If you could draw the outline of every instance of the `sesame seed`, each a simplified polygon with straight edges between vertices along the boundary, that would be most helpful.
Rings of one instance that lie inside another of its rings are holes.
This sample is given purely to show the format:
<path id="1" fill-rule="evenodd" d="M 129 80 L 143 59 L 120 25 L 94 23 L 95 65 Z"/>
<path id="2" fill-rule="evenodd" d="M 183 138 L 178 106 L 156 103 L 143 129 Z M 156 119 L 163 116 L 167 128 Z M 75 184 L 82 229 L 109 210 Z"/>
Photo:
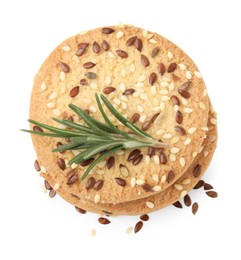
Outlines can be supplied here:
<path id="1" fill-rule="evenodd" d="M 203 110 L 207 109 L 206 108 L 205 104 L 203 102 L 199 102 L 199 107 Z"/>
<path id="2" fill-rule="evenodd" d="M 108 56 L 113 59 L 115 59 L 116 58 L 114 54 L 112 52 L 108 52 Z"/>
<path id="3" fill-rule="evenodd" d="M 141 123 L 145 122 L 147 116 L 146 115 L 142 115 L 139 120 Z"/>
<path id="4" fill-rule="evenodd" d="M 172 84 L 171 82 L 168 88 L 170 90 L 174 90 L 175 86 L 175 85 L 172 81 Z"/>
<path id="5" fill-rule="evenodd" d="M 191 179 L 188 179 L 188 178 L 182 181 L 183 186 L 184 185 L 187 185 L 191 183 Z"/>
<path id="6" fill-rule="evenodd" d="M 53 188 L 56 192 L 60 187 L 59 183 L 56 183 Z"/>
<path id="7" fill-rule="evenodd" d="M 74 169 L 77 168 L 78 164 L 72 163 L 70 167 L 72 168 L 70 169 Z M 67 164 L 67 163 L 66 162 L 66 164 Z"/>
<path id="8" fill-rule="evenodd" d="M 159 156 L 158 155 L 154 155 L 153 158 L 154 162 L 157 164 L 161 163 L 160 162 Z"/>
<path id="9" fill-rule="evenodd" d="M 172 149 L 171 147 L 171 153 L 175 154 L 179 152 L 180 150 L 181 149 L 177 147 L 173 147 Z"/>
<path id="10" fill-rule="evenodd" d="M 138 185 L 142 185 L 146 182 L 145 181 L 141 179 L 137 179 L 135 183 Z"/>
<path id="11" fill-rule="evenodd" d="M 178 105 L 174 105 L 173 110 L 174 108 L 175 113 L 176 112 L 179 110 L 179 106 Z"/>
<path id="12" fill-rule="evenodd" d="M 204 89 L 203 93 L 203 97 L 206 97 L 207 95 L 207 89 Z"/>
<path id="13" fill-rule="evenodd" d="M 147 207 L 151 209 L 155 208 L 154 207 L 154 203 L 153 202 L 147 201 L 146 204 Z"/>
<path id="14" fill-rule="evenodd" d="M 166 175 L 163 175 L 161 179 L 161 183 L 164 183 L 166 180 Z"/>
<path id="15" fill-rule="evenodd" d="M 157 91 L 156 90 L 156 86 L 151 86 L 150 90 L 152 95 L 155 95 Z"/>
<path id="16" fill-rule="evenodd" d="M 118 99 L 113 99 L 113 101 L 116 105 L 120 105 L 121 103 L 122 102 Z"/>
<path id="17" fill-rule="evenodd" d="M 171 161 L 176 161 L 176 156 L 174 154 L 170 154 L 169 158 L 170 158 Z"/>
<path id="18" fill-rule="evenodd" d="M 187 193 L 187 191 L 185 190 L 183 190 L 180 195 L 180 198 L 183 198 Z"/>
<path id="19" fill-rule="evenodd" d="M 168 96 L 163 96 L 161 97 L 162 101 L 166 101 L 170 100 L 170 97 Z"/>
<path id="20" fill-rule="evenodd" d="M 154 35 L 155 34 L 151 34 L 151 33 L 146 36 L 147 39 L 151 39 Z"/>
<path id="21" fill-rule="evenodd" d="M 49 103 L 47 103 L 47 107 L 50 108 L 54 108 L 55 107 L 55 103 L 51 102 Z"/>
<path id="22" fill-rule="evenodd" d="M 135 70 L 135 65 L 133 64 L 131 64 L 130 69 L 131 72 L 133 73 Z"/>
<path id="23" fill-rule="evenodd" d="M 61 113 L 59 109 L 54 109 L 52 110 L 54 114 L 54 115 L 59 116 L 61 115 Z"/>
<path id="24" fill-rule="evenodd" d="M 160 85 L 162 87 L 166 87 L 170 84 L 168 82 L 164 81 L 162 81 Z"/>
<path id="25" fill-rule="evenodd" d="M 194 71 L 194 75 L 198 78 L 202 78 L 202 76 L 200 72 L 198 71 Z"/>
<path id="26" fill-rule="evenodd" d="M 111 82 L 111 77 L 109 75 L 105 80 L 105 84 L 109 85 Z"/>
<path id="27" fill-rule="evenodd" d="M 47 89 L 46 83 L 44 82 L 43 82 L 40 87 L 41 90 L 43 91 Z"/>
<path id="28" fill-rule="evenodd" d="M 208 151 L 204 151 L 204 157 L 207 157 L 209 153 Z"/>
<path id="29" fill-rule="evenodd" d="M 63 45 L 62 50 L 64 50 L 65 52 L 69 52 L 71 50 L 70 46 L 66 46 L 68 45 L 64 46 Z"/>
<path id="30" fill-rule="evenodd" d="M 157 174 L 153 174 L 152 179 L 156 182 L 160 181 L 159 180 L 159 178 Z"/>
<path id="31" fill-rule="evenodd" d="M 203 148 L 203 146 L 201 146 L 198 148 L 197 149 L 196 151 L 198 154 L 202 152 Z"/>
<path id="32" fill-rule="evenodd" d="M 122 108 L 125 109 L 127 108 L 127 106 L 126 102 L 122 101 L 121 104 Z"/>
<path id="33" fill-rule="evenodd" d="M 162 112 L 165 108 L 165 103 L 164 102 L 160 102 L 160 109 Z"/>
<path id="34" fill-rule="evenodd" d="M 183 105 L 186 106 L 188 105 L 188 100 L 182 97 L 181 100 Z"/>
<path id="35" fill-rule="evenodd" d="M 94 229 L 92 229 L 90 233 L 91 233 L 91 236 L 95 236 L 96 234 L 96 230 Z"/>
<path id="36" fill-rule="evenodd" d="M 94 197 L 94 202 L 97 203 L 100 201 L 100 195 L 98 194 L 97 193 Z"/>
<path id="37" fill-rule="evenodd" d="M 46 173 L 47 172 L 44 166 L 41 165 L 40 168 L 42 173 Z"/>
<path id="38" fill-rule="evenodd" d="M 126 234 L 130 234 L 133 230 L 133 227 L 128 227 L 126 230 Z"/>
<path id="39" fill-rule="evenodd" d="M 137 108 L 140 113 L 142 113 L 144 110 L 142 106 L 140 105 L 138 105 Z"/>
<path id="40" fill-rule="evenodd" d="M 208 127 L 202 127 L 201 130 L 205 131 L 209 131 Z"/>
<path id="41" fill-rule="evenodd" d="M 170 61 L 173 57 L 173 53 L 169 51 L 168 50 L 167 56 Z"/>
<path id="42" fill-rule="evenodd" d="M 96 173 L 100 175 L 106 174 L 105 173 L 105 171 L 103 170 L 97 170 Z"/>
<path id="43" fill-rule="evenodd" d="M 179 140 L 179 136 L 175 136 L 171 139 L 171 143 L 174 144 L 178 142 Z"/>
<path id="44" fill-rule="evenodd" d="M 66 76 L 64 72 L 62 70 L 60 73 L 60 80 L 63 81 L 64 81 Z"/>
<path id="45" fill-rule="evenodd" d="M 91 82 L 90 87 L 93 89 L 98 89 L 97 86 L 98 85 L 94 82 Z"/>
<path id="46" fill-rule="evenodd" d="M 183 186 L 179 184 L 174 184 L 175 189 L 179 190 L 179 191 L 183 190 Z"/>
<path id="47" fill-rule="evenodd" d="M 79 59 L 77 55 L 73 55 L 72 60 L 77 63 L 79 63 Z"/>
<path id="48" fill-rule="evenodd" d="M 119 86 L 120 89 L 123 93 L 126 89 L 126 87 L 124 83 L 121 83 Z"/>
<path id="49" fill-rule="evenodd" d="M 158 135 L 162 135 L 164 131 L 163 129 L 158 129 L 160 130 L 156 131 L 157 136 Z"/>
<path id="50" fill-rule="evenodd" d="M 135 87 L 141 88 L 145 85 L 141 82 L 137 82 L 135 85 Z"/>
<path id="51" fill-rule="evenodd" d="M 128 98 L 124 95 L 122 95 L 120 99 L 123 101 L 127 102 L 128 100 Z"/>
<path id="52" fill-rule="evenodd" d="M 79 32 L 80 35 L 84 35 L 89 31 L 85 30 L 83 30 Z"/>
<path id="53" fill-rule="evenodd" d="M 140 94 L 140 98 L 144 100 L 147 100 L 148 98 L 146 94 L 145 93 L 141 93 L 143 94 Z"/>
<path id="54" fill-rule="evenodd" d="M 197 152 L 193 152 L 192 156 L 195 157 L 197 156 Z"/>
<path id="55" fill-rule="evenodd" d="M 121 151 L 116 151 L 115 153 L 116 155 L 120 155 L 124 154 L 124 151 L 120 150 Z"/>
<path id="56" fill-rule="evenodd" d="M 139 77 L 139 81 L 142 82 L 146 80 L 146 75 L 142 75 Z"/>
<path id="57" fill-rule="evenodd" d="M 55 92 L 53 92 L 49 97 L 50 101 L 51 99 L 55 99 L 57 97 L 57 93 Z"/>
<path id="58" fill-rule="evenodd" d="M 148 32 L 147 30 L 143 30 L 142 34 L 145 38 L 146 36 L 147 38 Z"/>
<path id="59" fill-rule="evenodd" d="M 196 128 L 194 127 L 190 128 L 189 127 L 188 132 L 189 134 L 193 134 L 196 130 Z"/>
<path id="60" fill-rule="evenodd" d="M 132 177 L 130 183 L 130 184 L 132 188 L 135 187 L 136 182 L 136 178 L 134 177 Z"/>
<path id="61" fill-rule="evenodd" d="M 166 139 L 168 139 L 172 138 L 173 135 L 170 133 L 168 133 L 162 136 Z"/>
<path id="62" fill-rule="evenodd" d="M 217 125 L 217 119 L 215 118 L 211 118 L 210 121 L 213 125 Z"/>
<path id="63" fill-rule="evenodd" d="M 153 44 L 156 44 L 157 42 L 155 39 L 151 38 L 150 40 L 149 38 L 149 42 Z"/>
<path id="64" fill-rule="evenodd" d="M 91 107 L 90 105 L 89 110 L 94 113 L 97 112 L 97 111 L 96 107 L 92 106 Z"/>
<path id="65" fill-rule="evenodd" d="M 153 187 L 153 190 L 157 192 L 160 191 L 161 191 L 162 187 L 161 189 L 161 186 L 157 185 Z"/>
<path id="66" fill-rule="evenodd" d="M 184 145 L 189 145 L 191 142 L 191 138 L 187 138 L 184 142 Z"/>
<path id="67" fill-rule="evenodd" d="M 168 94 L 168 90 L 164 89 L 162 89 L 162 91 L 161 89 L 159 93 L 163 95 L 167 95 Z"/>
<path id="68" fill-rule="evenodd" d="M 183 167 L 185 166 L 186 162 L 184 158 L 182 156 L 179 160 L 180 165 Z"/>
<path id="69" fill-rule="evenodd" d="M 185 69 L 186 71 L 186 66 L 183 64 L 179 64 L 177 65 L 181 68 L 180 69 L 184 71 Z"/>
<path id="70" fill-rule="evenodd" d="M 121 76 L 124 78 L 125 78 L 127 73 L 126 71 L 127 70 L 123 68 L 121 72 Z"/>
<path id="71" fill-rule="evenodd" d="M 150 163 L 150 157 L 151 156 L 147 155 L 145 157 L 145 163 L 148 164 Z"/>
<path id="72" fill-rule="evenodd" d="M 124 34 L 123 31 L 118 31 L 116 35 L 117 39 L 121 39 L 119 38 L 123 37 Z"/>
<path id="73" fill-rule="evenodd" d="M 190 80 L 192 77 L 191 72 L 190 71 L 186 71 L 186 78 Z"/>
<path id="74" fill-rule="evenodd" d="M 186 113 L 192 113 L 193 111 L 193 109 L 191 108 L 185 107 L 183 111 Z"/>

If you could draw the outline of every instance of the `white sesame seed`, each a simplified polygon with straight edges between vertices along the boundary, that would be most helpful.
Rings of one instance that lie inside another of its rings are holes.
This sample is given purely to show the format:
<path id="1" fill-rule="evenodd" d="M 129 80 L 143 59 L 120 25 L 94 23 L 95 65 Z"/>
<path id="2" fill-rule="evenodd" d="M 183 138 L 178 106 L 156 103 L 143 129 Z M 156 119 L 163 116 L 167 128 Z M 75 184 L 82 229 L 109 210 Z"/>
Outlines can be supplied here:
<path id="1" fill-rule="evenodd" d="M 146 94 L 145 93 L 141 93 L 143 94 L 140 94 L 140 98 L 143 100 L 147 100 L 148 98 Z"/>
<path id="2" fill-rule="evenodd" d="M 155 34 L 151 34 L 151 33 L 146 36 L 147 39 L 151 39 L 154 35 Z"/>
<path id="3" fill-rule="evenodd" d="M 186 71 L 186 66 L 183 64 L 179 64 L 177 65 L 181 68 L 180 69 L 184 71 L 185 69 Z"/>
<path id="4" fill-rule="evenodd" d="M 59 183 L 56 183 L 53 188 L 56 192 L 60 187 Z"/>
<path id="5" fill-rule="evenodd" d="M 66 76 L 64 72 L 62 70 L 60 73 L 60 80 L 63 81 L 64 81 Z"/>
<path id="6" fill-rule="evenodd" d="M 118 155 L 123 155 L 124 153 L 124 151 L 122 150 L 118 150 L 120 151 L 116 151 L 115 154 Z"/>
<path id="7" fill-rule="evenodd" d="M 72 168 L 70 169 L 74 169 L 77 168 L 78 164 L 72 163 L 70 167 Z"/>
<path id="8" fill-rule="evenodd" d="M 86 98 L 84 98 L 83 101 L 85 104 L 90 104 L 91 102 L 91 100 Z"/>
<path id="9" fill-rule="evenodd" d="M 51 99 L 55 99 L 57 97 L 57 93 L 55 92 L 53 92 L 49 97 L 50 101 Z"/>
<path id="10" fill-rule="evenodd" d="M 103 161 L 97 164 L 98 169 L 99 168 L 103 168 L 106 164 L 106 163 L 107 162 Z"/>
<path id="11" fill-rule="evenodd" d="M 90 105 L 89 110 L 94 113 L 98 111 L 97 110 L 95 106 L 91 106 Z"/>
<path id="12" fill-rule="evenodd" d="M 202 78 L 202 76 L 200 72 L 198 71 L 194 71 L 195 76 L 198 78 Z"/>
<path id="13" fill-rule="evenodd" d="M 137 185 L 142 185 L 146 182 L 145 181 L 141 179 L 137 179 L 136 182 Z"/>
<path id="14" fill-rule="evenodd" d="M 127 107 L 127 106 L 126 102 L 122 101 L 121 103 L 122 109 L 126 109 Z"/>
<path id="15" fill-rule="evenodd" d="M 151 209 L 155 208 L 154 207 L 154 203 L 153 202 L 147 201 L 146 204 L 147 207 Z"/>
<path id="16" fill-rule="evenodd" d="M 100 201 L 100 195 L 98 194 L 97 193 L 94 197 L 94 202 L 97 203 Z"/>
<path id="17" fill-rule="evenodd" d="M 183 111 L 186 113 L 192 113 L 193 111 L 193 109 L 191 108 L 185 107 Z"/>
<path id="18" fill-rule="evenodd" d="M 123 93 L 126 89 L 126 87 L 124 83 L 121 83 L 119 86 L 120 89 Z M 112 93 L 114 93 L 113 91 Z"/>
<path id="19" fill-rule="evenodd" d="M 166 139 L 168 139 L 172 138 L 173 135 L 170 133 L 168 133 L 162 136 Z"/>
<path id="20" fill-rule="evenodd" d="M 123 95 L 119 98 L 123 101 L 128 102 L 128 100 L 127 96 Z M 113 93 L 113 92 L 112 91 L 112 93 Z"/>
<path id="21" fill-rule="evenodd" d="M 136 178 L 134 177 L 132 177 L 130 183 L 130 184 L 132 188 L 135 187 L 136 182 Z"/>
<path id="22" fill-rule="evenodd" d="M 209 128 L 207 127 L 202 127 L 201 130 L 205 131 L 209 131 Z"/>
<path id="23" fill-rule="evenodd" d="M 159 180 L 159 178 L 157 174 L 153 174 L 152 179 L 156 182 L 160 181 Z"/>
<path id="24" fill-rule="evenodd" d="M 79 63 L 79 59 L 77 55 L 73 55 L 72 60 L 76 62 L 77 63 Z"/>
<path id="25" fill-rule="evenodd" d="M 118 31 L 116 35 L 117 39 L 121 39 L 119 38 L 123 37 L 124 34 L 123 31 Z"/>
<path id="26" fill-rule="evenodd" d="M 180 195 L 180 198 L 183 198 L 187 193 L 187 191 L 185 190 L 183 190 Z"/>
<path id="27" fill-rule="evenodd" d="M 213 125 L 217 125 L 217 119 L 215 118 L 211 118 L 210 121 Z"/>
<path id="28" fill-rule="evenodd" d="M 116 58 L 114 54 L 110 51 L 109 50 L 108 55 L 109 57 L 113 59 L 115 59 Z"/>
<path id="29" fill-rule="evenodd" d="M 169 156 L 171 161 L 176 161 L 176 156 L 175 155 L 171 153 L 170 156 Z"/>
<path id="30" fill-rule="evenodd" d="M 61 115 L 61 113 L 59 109 L 54 109 L 52 110 L 54 114 L 54 115 L 59 116 Z"/>
<path id="31" fill-rule="evenodd" d="M 154 155 L 153 158 L 154 162 L 157 164 L 161 163 L 160 162 L 159 156 L 158 155 Z"/>
<path id="32" fill-rule="evenodd" d="M 140 93 L 137 91 L 133 93 L 133 97 L 139 97 Z"/>
<path id="33" fill-rule="evenodd" d="M 83 30 L 79 32 L 80 35 L 84 35 L 89 31 L 85 30 Z"/>
<path id="34" fill-rule="evenodd" d="M 140 88 L 144 86 L 145 85 L 141 82 L 137 82 L 135 85 L 135 87 L 139 87 L 137 88 L 141 87 Z"/>
<path id="35" fill-rule="evenodd" d="M 204 157 L 207 157 L 209 153 L 209 151 L 204 151 Z"/>
<path id="36" fill-rule="evenodd" d="M 160 90 L 159 93 L 163 95 L 167 95 L 168 94 L 168 90 L 164 89 Z"/>
<path id="37" fill-rule="evenodd" d="M 170 51 L 168 51 L 167 56 L 169 60 L 172 60 L 173 56 L 173 53 Z"/>
<path id="38" fill-rule="evenodd" d="M 179 106 L 178 105 L 174 105 L 173 110 L 174 108 L 175 113 L 176 112 L 179 110 Z"/>
<path id="39" fill-rule="evenodd" d="M 193 134 L 196 130 L 196 128 L 194 127 L 188 129 L 188 134 Z"/>
<path id="40" fill-rule="evenodd" d="M 179 152 L 180 150 L 180 148 L 176 147 L 172 147 L 171 149 L 171 153 L 175 154 Z"/>
<path id="41" fill-rule="evenodd" d="M 105 84 L 109 85 L 111 82 L 111 77 L 109 76 L 107 76 L 105 80 Z"/>
<path id="42" fill-rule="evenodd" d="M 47 107 L 50 108 L 54 108 L 55 107 L 55 103 L 51 102 L 49 103 L 47 103 Z"/>
<path id="43" fill-rule="evenodd" d="M 179 184 L 174 184 L 174 187 L 178 190 L 180 191 L 183 190 L 183 186 Z"/>
<path id="44" fill-rule="evenodd" d="M 203 110 L 207 109 L 206 108 L 205 104 L 203 102 L 199 102 L 199 107 Z"/>
<path id="45" fill-rule="evenodd" d="M 142 74 L 139 78 L 139 81 L 142 82 L 146 80 L 146 75 Z"/>
<path id="46" fill-rule="evenodd" d="M 160 108 L 162 112 L 165 108 L 165 103 L 164 102 L 160 102 Z"/>
<path id="47" fill-rule="evenodd" d="M 142 115 L 139 120 L 141 123 L 144 123 L 146 119 L 147 116 L 146 115 Z"/>
<path id="48" fill-rule="evenodd" d="M 184 142 L 184 145 L 189 145 L 191 142 L 191 138 L 187 138 Z"/>
<path id="49" fill-rule="evenodd" d="M 142 106 L 140 105 L 138 105 L 137 108 L 140 113 L 142 113 L 144 110 Z"/>
<path id="50" fill-rule="evenodd" d="M 155 39 L 151 38 L 150 40 L 149 38 L 149 42 L 153 44 L 156 44 L 157 42 Z"/>
<path id="51" fill-rule="evenodd" d="M 40 87 L 41 90 L 44 91 L 47 89 L 46 83 L 44 82 L 43 82 Z"/>
<path id="52" fill-rule="evenodd" d="M 63 51 L 68 52 L 71 50 L 70 46 L 66 46 L 68 45 L 62 47 L 62 49 Z"/>
<path id="53" fill-rule="evenodd" d="M 90 85 L 91 88 L 94 89 L 98 89 L 97 86 L 98 85 L 94 82 L 91 82 Z"/>
<path id="54" fill-rule="evenodd" d="M 130 69 L 131 72 L 133 73 L 135 70 L 135 65 L 133 64 L 131 64 Z"/>
<path id="55" fill-rule="evenodd" d="M 127 74 L 126 69 L 124 67 L 121 72 L 122 77 L 125 78 Z"/>
<path id="56" fill-rule="evenodd" d="M 196 151 L 198 154 L 202 152 L 203 148 L 203 146 L 201 146 L 198 148 L 197 149 Z"/>
<path id="57" fill-rule="evenodd" d="M 156 97 L 153 98 L 153 103 L 155 106 L 159 105 L 159 99 Z"/>
<path id="58" fill-rule="evenodd" d="M 63 85 L 60 89 L 60 94 L 64 94 L 66 91 L 66 89 Z"/>
<path id="59" fill-rule="evenodd" d="M 118 99 L 113 99 L 113 101 L 116 105 L 120 105 L 121 103 L 122 102 Z"/>
<path id="60" fill-rule="evenodd" d="M 163 77 L 162 80 L 170 83 L 171 81 L 172 80 L 168 77 Z"/>
<path id="61" fill-rule="evenodd" d="M 45 185 L 41 185 L 40 187 L 43 193 L 47 193 L 47 189 L 46 189 Z"/>
<path id="62" fill-rule="evenodd" d="M 156 90 L 156 86 L 151 86 L 150 90 L 152 95 L 155 95 L 157 91 Z"/>
<path id="63" fill-rule="evenodd" d="M 105 171 L 103 170 L 97 170 L 96 173 L 100 175 L 106 174 L 105 173 Z"/>
<path id="64" fill-rule="evenodd" d="M 147 155 L 145 157 L 145 163 L 148 164 L 150 163 L 150 157 L 151 156 Z"/>
<path id="65" fill-rule="evenodd" d="M 156 131 L 157 136 L 158 135 L 162 135 L 164 131 L 163 129 L 160 129 Z"/>
<path id="66" fill-rule="evenodd" d="M 172 84 L 171 82 L 168 88 L 170 90 L 174 90 L 175 86 L 175 85 L 172 81 Z"/>
<path id="67" fill-rule="evenodd" d="M 161 191 L 162 187 L 161 189 L 161 186 L 157 185 L 153 187 L 153 190 L 157 192 L 160 191 Z"/>
<path id="68" fill-rule="evenodd" d="M 166 180 L 166 175 L 163 175 L 161 178 L 161 183 L 164 183 Z"/>
<path id="69" fill-rule="evenodd" d="M 96 230 L 94 229 L 92 229 L 90 233 L 92 235 L 90 236 L 95 236 L 96 234 Z"/>
<path id="70" fill-rule="evenodd" d="M 120 28 L 125 28 L 125 25 L 123 23 L 119 23 L 118 26 Z"/>
<path id="71" fill-rule="evenodd" d="M 142 34 L 145 38 L 146 36 L 147 38 L 148 32 L 147 30 L 143 30 L 142 33 Z"/>
<path id="72" fill-rule="evenodd" d="M 174 144 L 178 142 L 179 140 L 179 136 L 175 136 L 171 139 L 171 143 Z"/>
<path id="73" fill-rule="evenodd" d="M 195 157 L 197 156 L 197 152 L 193 152 L 192 156 Z"/>
<path id="74" fill-rule="evenodd" d="M 170 84 L 168 82 L 164 81 L 162 81 L 160 85 L 162 87 L 166 87 Z"/>
<path id="75" fill-rule="evenodd" d="M 182 181 L 183 186 L 184 185 L 187 185 L 191 183 L 191 179 L 188 178 Z"/>
<path id="76" fill-rule="evenodd" d="M 181 98 L 181 101 L 184 106 L 187 106 L 188 104 L 188 100 L 184 98 Z"/>
<path id="77" fill-rule="evenodd" d="M 190 71 L 186 71 L 186 78 L 190 80 L 192 77 L 191 72 Z"/>
<path id="78" fill-rule="evenodd" d="M 183 167 L 184 167 L 186 163 L 185 158 L 181 157 L 179 160 L 180 165 Z"/>
<path id="79" fill-rule="evenodd" d="M 168 96 L 162 96 L 161 99 L 162 101 L 166 101 L 170 100 L 170 97 Z"/>
<path id="80" fill-rule="evenodd" d="M 207 89 L 204 89 L 203 93 L 203 97 L 206 97 L 207 95 Z"/>
<path id="81" fill-rule="evenodd" d="M 130 234 L 132 232 L 133 228 L 134 227 L 128 227 L 126 230 L 126 234 Z"/>

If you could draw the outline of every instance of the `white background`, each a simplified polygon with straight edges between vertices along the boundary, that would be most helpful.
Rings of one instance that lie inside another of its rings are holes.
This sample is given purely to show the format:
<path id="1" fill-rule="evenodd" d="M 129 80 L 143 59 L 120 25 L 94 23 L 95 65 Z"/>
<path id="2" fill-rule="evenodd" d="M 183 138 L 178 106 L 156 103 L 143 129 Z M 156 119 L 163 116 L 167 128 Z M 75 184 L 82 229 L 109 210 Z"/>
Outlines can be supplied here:
<path id="1" fill-rule="evenodd" d="M 0 5 L 0 98 L 1 137 L 0 222 L 0 259 L 6 260 L 11 259 L 81 259 L 85 258 L 112 259 L 219 259 L 241 259 L 240 244 L 241 223 L 240 202 L 241 177 L 240 166 L 240 109 L 241 45 L 240 34 L 241 16 L 238 1 L 231 0 L 227 1 L 167 1 L 107 1 L 103 0 L 75 1 L 68 0 L 51 1 L 1 0 Z M 190 193 L 194 201 L 198 201 L 200 207 L 196 216 L 192 215 L 190 208 L 178 209 L 170 207 L 150 215 L 150 221 L 146 223 L 139 234 L 126 235 L 124 230 L 138 221 L 138 217 L 117 217 L 112 219 L 112 224 L 102 227 L 97 221 L 98 216 L 93 214 L 80 215 L 68 204 L 59 198 L 50 199 L 47 195 L 41 192 L 40 187 L 43 181 L 33 169 L 34 153 L 29 135 L 19 132 L 20 128 L 28 127 L 27 122 L 31 89 L 34 76 L 44 59 L 60 42 L 82 30 L 103 26 L 117 24 L 120 22 L 129 23 L 157 32 L 173 41 L 187 52 L 200 68 L 219 118 L 219 138 L 218 147 L 211 165 L 205 176 L 205 180 L 211 183 L 219 193 L 218 199 L 209 198 L 200 190 Z M 94 238 L 89 234 L 92 227 L 98 231 Z"/>

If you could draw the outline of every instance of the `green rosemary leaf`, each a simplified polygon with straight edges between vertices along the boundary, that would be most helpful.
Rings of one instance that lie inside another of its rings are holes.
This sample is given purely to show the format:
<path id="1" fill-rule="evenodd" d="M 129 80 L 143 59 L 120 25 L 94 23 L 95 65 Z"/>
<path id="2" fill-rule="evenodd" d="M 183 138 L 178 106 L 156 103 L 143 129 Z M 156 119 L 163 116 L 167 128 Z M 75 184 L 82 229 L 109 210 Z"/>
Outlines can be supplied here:
<path id="1" fill-rule="evenodd" d="M 80 146 L 83 142 L 84 141 L 80 142 L 81 141 L 77 142 L 71 142 L 60 146 L 52 150 L 52 152 L 61 152 L 67 150 L 73 150 L 71 149 L 76 148 Z"/>

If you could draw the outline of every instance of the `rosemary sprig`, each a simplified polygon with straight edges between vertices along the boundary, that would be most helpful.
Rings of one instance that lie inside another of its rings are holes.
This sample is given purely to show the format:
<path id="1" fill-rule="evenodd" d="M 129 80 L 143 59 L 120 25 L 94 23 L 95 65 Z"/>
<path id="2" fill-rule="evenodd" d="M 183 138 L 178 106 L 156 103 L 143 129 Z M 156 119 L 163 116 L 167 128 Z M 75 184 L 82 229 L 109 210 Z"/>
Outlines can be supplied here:
<path id="1" fill-rule="evenodd" d="M 49 131 L 50 132 L 42 132 L 22 129 L 22 131 L 42 136 L 66 138 L 70 138 L 70 142 L 62 145 L 52 150 L 54 152 L 60 152 L 68 150 L 80 150 L 80 153 L 71 159 L 68 163 L 70 165 L 74 163 L 77 164 L 81 163 L 99 154 L 99 155 L 89 166 L 81 177 L 82 181 L 94 167 L 106 157 L 113 153 L 123 149 L 133 149 L 143 147 L 157 147 L 159 148 L 168 146 L 168 144 L 160 142 L 154 139 L 147 133 L 129 121 L 117 111 L 103 94 L 99 96 L 95 94 L 96 101 L 99 109 L 106 123 L 103 123 L 95 119 L 89 115 L 83 110 L 71 103 L 69 107 L 85 122 L 86 126 L 64 119 L 51 118 L 52 120 L 69 128 L 67 129 L 62 129 L 44 124 L 30 119 L 28 121 L 33 124 Z M 112 123 L 105 112 L 101 103 L 101 99 L 109 111 L 115 118 L 125 126 L 130 129 L 133 133 L 128 133 L 121 130 Z"/>

